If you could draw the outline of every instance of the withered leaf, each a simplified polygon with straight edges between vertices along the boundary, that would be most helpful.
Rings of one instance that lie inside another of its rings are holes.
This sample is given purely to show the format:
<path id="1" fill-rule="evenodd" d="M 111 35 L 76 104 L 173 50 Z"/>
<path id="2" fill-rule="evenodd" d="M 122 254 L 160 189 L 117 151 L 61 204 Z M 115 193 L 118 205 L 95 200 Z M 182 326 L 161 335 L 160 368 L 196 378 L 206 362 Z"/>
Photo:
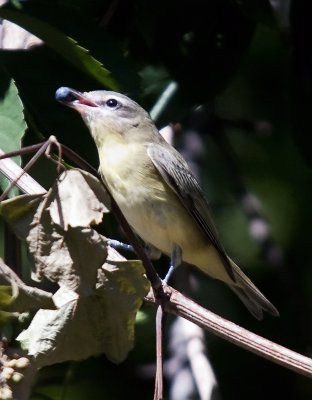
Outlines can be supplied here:
<path id="1" fill-rule="evenodd" d="M 35 280 L 39 281 L 44 277 L 59 284 L 76 291 L 89 291 L 95 287 L 97 276 L 97 270 L 104 264 L 107 254 L 107 246 L 105 238 L 100 235 L 93 229 L 80 227 L 74 228 L 69 227 L 65 232 L 59 225 L 52 223 L 49 211 L 42 204 L 38 209 L 33 221 L 32 226 L 27 237 L 27 241 L 30 253 L 33 257 L 36 271 L 32 276 Z"/>
<path id="2" fill-rule="evenodd" d="M 110 204 L 109 197 L 100 181 L 92 175 L 84 171 L 78 169 L 74 169 L 69 171 L 65 171 L 58 179 L 52 189 L 50 195 L 50 203 L 49 207 L 51 216 L 53 222 L 65 230 L 67 230 L 69 226 L 74 227 L 88 227 L 101 222 L 103 217 L 103 213 L 108 212 Z"/>
<path id="3" fill-rule="evenodd" d="M 28 329 L 20 334 L 18 338 L 24 348 L 28 348 L 28 354 L 34 357 L 38 366 L 48 365 L 69 360 L 80 360 L 95 355 L 103 353 L 112 361 L 117 363 L 123 361 L 134 344 L 134 326 L 136 314 L 142 303 L 144 295 L 148 292 L 149 284 L 147 280 L 143 275 L 144 269 L 139 261 L 107 261 L 100 271 L 97 287 L 93 293 L 82 293 L 78 296 L 76 292 L 61 287 L 54 296 L 54 301 L 60 308 L 54 311 L 48 310 L 40 310 L 35 316 Z"/>
<path id="4" fill-rule="evenodd" d="M 105 353 L 113 362 L 120 362 L 125 359 L 134 342 L 134 327 L 136 314 L 142 303 L 144 295 L 148 292 L 149 284 L 140 261 L 127 261 L 107 245 L 107 240 L 90 226 L 101 221 L 103 213 L 107 211 L 106 204 L 106 194 L 99 181 L 89 175 L 76 170 L 66 172 L 46 195 L 36 198 L 28 197 L 18 198 L 2 208 L 3 213 L 28 244 L 30 253 L 34 261 L 34 277 L 38 280 L 45 278 L 57 283 L 60 287 L 51 300 L 54 309 L 40 309 L 35 315 L 28 328 L 20 334 L 18 339 L 31 356 L 35 357 L 38 367 L 68 360 L 79 360 L 96 354 Z"/>

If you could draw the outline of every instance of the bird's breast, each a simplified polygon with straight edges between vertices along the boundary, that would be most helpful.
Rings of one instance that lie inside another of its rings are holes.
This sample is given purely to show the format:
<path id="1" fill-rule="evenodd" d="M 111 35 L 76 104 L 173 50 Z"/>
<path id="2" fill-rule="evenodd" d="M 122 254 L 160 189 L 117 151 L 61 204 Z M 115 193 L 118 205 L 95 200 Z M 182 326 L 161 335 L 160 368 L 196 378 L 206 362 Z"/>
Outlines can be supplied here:
<path id="1" fill-rule="evenodd" d="M 166 254 L 170 254 L 173 242 L 177 244 L 182 248 L 186 249 L 192 242 L 188 235 L 190 227 L 194 222 L 185 209 L 172 189 L 165 183 L 147 154 L 146 147 L 140 146 L 139 152 L 136 145 L 131 146 L 129 147 L 118 146 L 118 152 L 117 148 L 101 152 L 100 161 L 101 165 L 100 168 L 110 191 L 121 210 L 129 223 L 143 240 L 150 243 Z"/>

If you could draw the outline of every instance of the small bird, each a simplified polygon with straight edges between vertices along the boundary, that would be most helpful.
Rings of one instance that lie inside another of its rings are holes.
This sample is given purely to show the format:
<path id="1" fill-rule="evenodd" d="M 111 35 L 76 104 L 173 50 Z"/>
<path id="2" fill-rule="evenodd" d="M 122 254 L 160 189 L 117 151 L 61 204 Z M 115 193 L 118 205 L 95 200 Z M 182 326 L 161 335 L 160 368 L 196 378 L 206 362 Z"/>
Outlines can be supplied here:
<path id="1" fill-rule="evenodd" d="M 111 91 L 94 91 L 82 93 L 71 88 L 61 87 L 56 92 L 56 99 L 79 112 L 90 131 L 98 150 L 100 163 L 100 172 L 110 192 L 129 223 L 138 235 L 148 244 L 175 259 L 177 264 L 182 260 L 197 267 L 206 274 L 227 284 L 239 297 L 252 314 L 258 319 L 262 319 L 264 310 L 274 316 L 280 315 L 277 310 L 255 286 L 250 280 L 227 255 L 220 241 L 206 200 L 202 190 L 183 157 L 169 144 L 163 139 L 149 115 L 141 106 L 127 96 Z"/>

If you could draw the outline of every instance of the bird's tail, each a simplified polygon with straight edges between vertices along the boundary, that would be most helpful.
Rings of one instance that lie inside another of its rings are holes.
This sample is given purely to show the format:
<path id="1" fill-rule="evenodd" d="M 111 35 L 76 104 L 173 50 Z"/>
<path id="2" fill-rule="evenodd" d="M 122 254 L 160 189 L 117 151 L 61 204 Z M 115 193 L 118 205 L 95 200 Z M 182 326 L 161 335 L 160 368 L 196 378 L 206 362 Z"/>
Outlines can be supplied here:
<path id="1" fill-rule="evenodd" d="M 231 259 L 230 261 L 235 277 L 235 284 L 231 285 L 231 289 L 235 292 L 251 313 L 251 314 L 260 321 L 263 317 L 263 310 L 274 316 L 279 316 L 279 312 L 273 305 L 256 287 L 244 273 L 240 269 Z"/>

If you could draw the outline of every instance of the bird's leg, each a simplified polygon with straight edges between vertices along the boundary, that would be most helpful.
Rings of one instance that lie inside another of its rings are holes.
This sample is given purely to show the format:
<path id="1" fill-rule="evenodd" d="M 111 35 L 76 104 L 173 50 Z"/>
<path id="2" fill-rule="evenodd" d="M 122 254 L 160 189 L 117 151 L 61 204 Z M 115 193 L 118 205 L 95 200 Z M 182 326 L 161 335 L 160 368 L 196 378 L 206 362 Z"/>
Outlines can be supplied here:
<path id="1" fill-rule="evenodd" d="M 174 271 L 182 262 L 182 251 L 181 247 L 174 243 L 172 247 L 171 254 L 170 263 L 170 267 L 164 279 L 164 282 L 167 283 L 171 277 Z"/>
<path id="2" fill-rule="evenodd" d="M 108 239 L 107 244 L 116 250 L 123 250 L 127 251 L 134 252 L 134 248 L 130 245 L 119 241 L 114 239 Z M 144 249 L 146 254 L 148 258 L 152 260 L 156 260 L 160 258 L 162 252 L 152 245 L 148 243 L 145 243 Z"/>
<path id="3" fill-rule="evenodd" d="M 124 250 L 132 252 L 134 252 L 133 246 L 124 243 L 117 240 L 112 239 L 108 239 L 107 244 L 116 250 Z"/>

